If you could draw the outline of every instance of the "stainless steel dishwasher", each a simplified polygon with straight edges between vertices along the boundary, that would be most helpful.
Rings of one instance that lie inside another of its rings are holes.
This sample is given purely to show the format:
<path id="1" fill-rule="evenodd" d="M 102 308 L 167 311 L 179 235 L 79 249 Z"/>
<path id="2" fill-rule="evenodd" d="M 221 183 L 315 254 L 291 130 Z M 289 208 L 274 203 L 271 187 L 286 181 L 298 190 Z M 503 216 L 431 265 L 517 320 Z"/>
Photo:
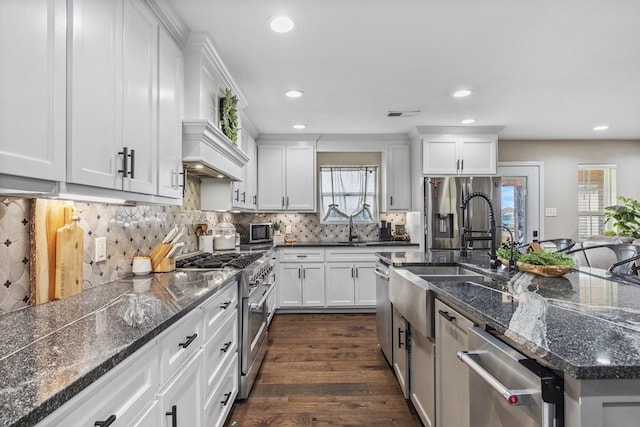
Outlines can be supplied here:
<path id="1" fill-rule="evenodd" d="M 376 319 L 378 342 L 383 353 L 389 364 L 393 367 L 392 335 L 393 327 L 393 316 L 392 305 L 389 296 L 389 287 L 390 267 L 381 261 L 377 261 L 375 266 L 376 284 Z"/>
<path id="2" fill-rule="evenodd" d="M 458 351 L 458 356 L 470 369 L 469 374 L 470 418 L 474 427 L 505 427 L 509 426 L 530 427 L 560 427 L 564 425 L 563 403 L 564 397 L 563 380 L 533 360 L 528 358 L 492 335 L 478 327 L 470 327 L 469 332 L 469 351 Z"/>

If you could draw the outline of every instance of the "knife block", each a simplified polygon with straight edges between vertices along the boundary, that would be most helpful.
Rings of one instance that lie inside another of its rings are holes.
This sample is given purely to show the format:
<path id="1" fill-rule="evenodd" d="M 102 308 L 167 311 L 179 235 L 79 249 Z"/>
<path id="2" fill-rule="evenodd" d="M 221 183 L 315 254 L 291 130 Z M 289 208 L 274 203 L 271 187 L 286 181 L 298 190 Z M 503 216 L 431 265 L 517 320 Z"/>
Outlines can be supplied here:
<path id="1" fill-rule="evenodd" d="M 152 271 L 155 272 L 170 272 L 175 270 L 176 268 L 175 258 L 174 257 L 168 258 L 166 257 L 161 259 L 158 263 L 154 265 L 152 263 Z"/>

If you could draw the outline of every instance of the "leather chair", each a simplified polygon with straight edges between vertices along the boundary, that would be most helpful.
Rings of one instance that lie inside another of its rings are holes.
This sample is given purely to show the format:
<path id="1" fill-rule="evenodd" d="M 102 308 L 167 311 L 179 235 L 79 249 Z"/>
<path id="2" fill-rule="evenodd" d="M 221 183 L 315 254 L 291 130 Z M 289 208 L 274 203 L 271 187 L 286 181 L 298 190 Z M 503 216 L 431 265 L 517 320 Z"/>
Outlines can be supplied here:
<path id="1" fill-rule="evenodd" d="M 577 266 L 584 266 L 605 269 L 618 274 L 637 274 L 638 267 L 635 262 L 640 259 L 640 245 L 629 243 L 589 244 L 583 243 L 580 247 L 567 251 L 566 253 L 573 256 Z"/>

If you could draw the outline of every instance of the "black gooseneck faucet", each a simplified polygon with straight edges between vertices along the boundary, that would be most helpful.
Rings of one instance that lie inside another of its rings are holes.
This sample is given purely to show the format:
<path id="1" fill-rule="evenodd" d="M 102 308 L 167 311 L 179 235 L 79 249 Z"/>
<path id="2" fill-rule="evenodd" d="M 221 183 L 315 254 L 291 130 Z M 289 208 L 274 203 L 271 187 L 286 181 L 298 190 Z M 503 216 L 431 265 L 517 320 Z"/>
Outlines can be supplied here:
<path id="1" fill-rule="evenodd" d="M 464 219 L 465 211 L 470 200 L 474 198 L 479 197 L 485 200 L 489 206 L 490 220 L 490 227 L 488 231 L 490 235 L 490 269 L 494 271 L 496 270 L 500 264 L 496 254 L 496 230 L 497 230 L 495 218 L 495 214 L 492 200 L 486 193 L 480 192 L 472 192 L 463 201 L 460 206 L 462 218 L 461 249 L 461 256 L 467 256 L 467 240 L 466 231 L 464 225 Z"/>

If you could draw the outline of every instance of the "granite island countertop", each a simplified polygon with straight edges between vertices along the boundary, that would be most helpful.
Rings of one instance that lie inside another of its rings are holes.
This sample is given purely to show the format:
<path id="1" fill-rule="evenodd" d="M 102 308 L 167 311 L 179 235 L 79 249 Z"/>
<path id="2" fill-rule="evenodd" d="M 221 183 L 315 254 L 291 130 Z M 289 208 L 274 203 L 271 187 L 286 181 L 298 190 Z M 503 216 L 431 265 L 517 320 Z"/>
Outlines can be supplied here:
<path id="1" fill-rule="evenodd" d="M 119 280 L 92 287 L 75 296 L 24 309 L 0 316 L 0 338 L 3 344 L 0 348 L 0 426 L 33 425 L 44 418 L 184 316 L 216 293 L 237 276 L 238 272 L 229 270 L 225 273 L 216 271 L 159 273 Z"/>
<path id="2" fill-rule="evenodd" d="M 396 267 L 403 267 L 412 280 L 422 280 L 410 271 L 419 265 L 458 264 L 487 275 L 494 280 L 454 282 L 423 282 L 442 299 L 484 324 L 502 339 L 545 365 L 578 379 L 640 379 L 640 284 L 624 280 L 600 269 L 580 268 L 560 277 L 547 278 L 521 272 L 510 278 L 505 268 L 493 273 L 487 269 L 488 258 L 485 254 L 467 258 L 451 253 L 447 262 L 439 252 L 422 254 L 422 261 L 412 254 L 379 253 L 378 256 L 390 261 L 396 260 Z"/>

